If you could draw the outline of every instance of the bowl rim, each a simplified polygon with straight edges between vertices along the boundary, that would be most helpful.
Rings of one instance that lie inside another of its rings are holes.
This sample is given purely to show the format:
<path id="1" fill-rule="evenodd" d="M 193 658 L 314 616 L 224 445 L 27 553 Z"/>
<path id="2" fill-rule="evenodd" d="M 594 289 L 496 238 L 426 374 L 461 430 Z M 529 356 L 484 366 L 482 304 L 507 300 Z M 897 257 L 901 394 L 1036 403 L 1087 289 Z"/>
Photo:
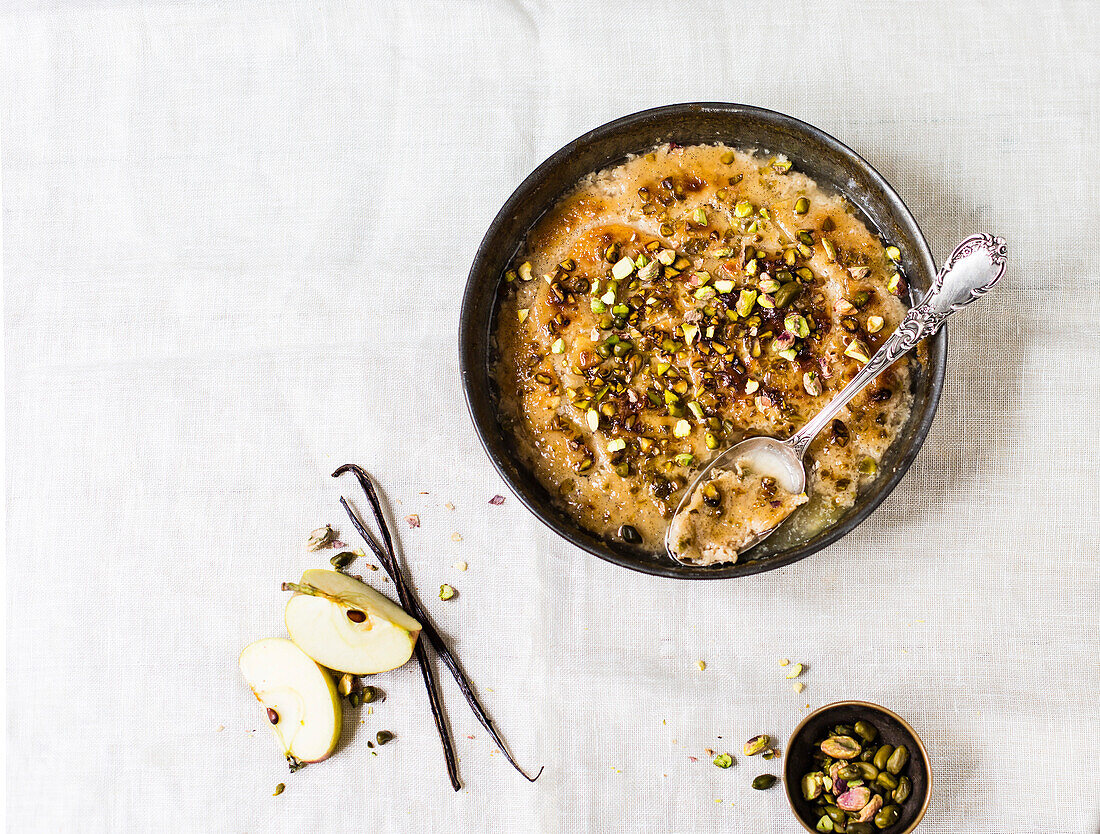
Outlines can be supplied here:
<path id="1" fill-rule="evenodd" d="M 930 804 L 934 777 L 929 756 L 922 740 L 913 727 L 903 718 L 891 709 L 873 702 L 861 700 L 843 700 L 827 704 L 814 710 L 803 718 L 788 737 L 783 769 L 784 793 L 794 817 L 810 834 L 816 834 L 816 829 L 809 826 L 798 812 L 793 792 L 795 783 L 792 779 L 789 770 L 792 761 L 790 753 L 797 738 L 812 719 L 829 710 L 839 707 L 856 707 L 878 711 L 897 721 L 912 738 L 921 756 L 927 776 L 927 786 L 922 804 L 912 822 L 906 828 L 890 834 L 911 834 L 923 819 Z"/>
<path id="2" fill-rule="evenodd" d="M 493 240 L 527 195 L 545 176 L 585 145 L 642 122 L 679 115 L 709 112 L 730 117 L 753 116 L 802 133 L 845 157 L 853 167 L 861 169 L 897 208 L 898 221 L 910 228 L 917 247 L 913 255 L 933 277 L 938 270 L 923 232 L 912 212 L 890 184 L 867 160 L 836 138 L 817 127 L 780 112 L 751 105 L 720 102 L 686 102 L 645 109 L 611 120 L 577 137 L 550 155 L 519 184 L 494 216 L 475 253 L 460 304 L 458 336 L 460 374 L 464 398 L 479 441 L 494 468 L 520 502 L 550 530 L 578 548 L 608 562 L 646 574 L 686 580 L 739 578 L 775 569 L 800 561 L 838 541 L 869 517 L 894 489 L 910 468 L 926 439 L 938 407 L 945 379 L 947 344 L 946 327 L 928 340 L 940 348 L 931 352 L 936 358 L 928 363 L 929 391 L 927 406 L 913 429 L 913 442 L 875 495 L 838 524 L 826 529 L 821 538 L 764 559 L 719 567 L 692 567 L 672 562 L 639 562 L 615 550 L 595 534 L 563 527 L 538 499 L 516 484 L 490 444 L 489 426 L 484 425 L 471 392 L 470 377 L 487 372 L 470 360 L 466 345 L 481 337 L 470 318 L 479 288 L 479 277 L 494 246 Z M 494 414 L 490 421 L 499 427 Z"/>

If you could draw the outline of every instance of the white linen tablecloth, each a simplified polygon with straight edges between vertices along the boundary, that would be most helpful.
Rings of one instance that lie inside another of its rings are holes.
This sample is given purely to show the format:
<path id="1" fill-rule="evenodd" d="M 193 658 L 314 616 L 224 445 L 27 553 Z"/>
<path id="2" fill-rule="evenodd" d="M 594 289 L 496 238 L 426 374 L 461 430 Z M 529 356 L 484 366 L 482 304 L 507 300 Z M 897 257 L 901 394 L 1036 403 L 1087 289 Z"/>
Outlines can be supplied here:
<path id="1" fill-rule="evenodd" d="M 922 832 L 1095 834 L 1100 823 L 1100 621 L 1097 350 L 1100 280 L 1098 17 L 1095 3 L 853 2 L 420 2 L 13 2 L 3 9 L 2 118 L 7 464 L 8 827 L 9 831 L 796 832 L 780 790 L 753 792 L 751 778 L 782 765 L 739 756 L 742 741 L 764 731 L 783 741 L 809 707 L 856 696 L 893 706 L 923 734 L 934 764 L 935 792 Z M 942 259 L 963 235 L 986 230 L 1008 238 L 1011 268 L 1002 285 L 951 323 L 948 380 L 935 424 L 911 472 L 875 515 L 842 541 L 799 565 L 735 582 L 685 583 L 631 573 L 581 553 L 545 530 L 506 490 L 479 447 L 464 408 L 456 357 L 457 307 L 474 249 L 501 202 L 538 162 L 583 131 L 640 108 L 689 100 L 725 100 L 771 107 L 816 124 L 861 152 L 899 189 Z M 330 521 L 356 544 L 336 500 L 356 487 L 327 477 L 343 461 L 364 463 L 382 482 L 399 516 L 418 512 L 423 526 L 399 531 L 411 573 L 522 763 L 547 769 L 535 786 L 513 774 L 447 680 L 444 688 L 466 789 L 452 794 L 415 665 L 380 677 L 388 699 L 349 720 L 344 744 L 332 759 L 289 776 L 235 663 L 246 642 L 283 633 L 280 582 L 319 562 L 303 548 L 309 530 Z M 805 692 L 793 694 L 778 658 L 806 663 Z M 365 744 L 379 728 L 398 737 L 374 757 Z M 705 749 L 735 753 L 735 768 L 714 768 Z M 449 604 L 434 598 L 444 580 L 460 590 Z"/>

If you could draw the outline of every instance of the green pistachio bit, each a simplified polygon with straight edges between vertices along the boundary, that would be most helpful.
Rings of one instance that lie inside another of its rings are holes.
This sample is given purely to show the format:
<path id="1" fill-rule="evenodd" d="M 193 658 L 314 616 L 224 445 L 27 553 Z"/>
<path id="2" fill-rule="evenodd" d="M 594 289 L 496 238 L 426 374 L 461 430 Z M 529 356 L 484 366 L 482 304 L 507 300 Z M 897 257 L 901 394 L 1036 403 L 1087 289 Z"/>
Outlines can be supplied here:
<path id="1" fill-rule="evenodd" d="M 889 758 L 886 767 L 889 772 L 896 775 L 900 773 L 907 763 L 909 759 L 909 753 L 907 748 L 903 745 L 897 747 Z"/>
<path id="2" fill-rule="evenodd" d="M 788 281 L 780 286 L 775 293 L 775 306 L 781 308 L 795 300 L 802 293 L 802 285 L 796 281 Z"/>
<path id="3" fill-rule="evenodd" d="M 599 298 L 591 299 L 590 305 L 592 312 L 596 314 L 603 314 L 607 309 L 606 304 Z M 526 319 L 526 316 L 522 317 Z"/>
<path id="4" fill-rule="evenodd" d="M 803 374 L 803 383 L 805 391 L 812 396 L 819 396 L 823 390 L 817 373 L 813 371 L 809 371 Z"/>
<path id="5" fill-rule="evenodd" d="M 673 431 L 673 435 L 678 438 L 688 437 L 691 433 L 691 425 L 686 419 L 679 419 L 675 425 Z"/>
<path id="6" fill-rule="evenodd" d="M 716 280 L 714 286 L 718 293 L 727 294 L 733 290 L 734 286 L 733 282 L 729 280 Z"/>
<path id="7" fill-rule="evenodd" d="M 885 251 L 888 258 L 895 263 L 900 261 L 901 257 L 901 253 L 899 248 L 895 246 L 888 246 Z"/>
<path id="8" fill-rule="evenodd" d="M 862 720 L 856 722 L 854 726 L 854 733 L 867 742 L 873 742 L 878 735 L 878 729 L 872 724 Z"/>
<path id="9" fill-rule="evenodd" d="M 833 823 L 831 819 L 828 815 L 822 815 L 815 826 L 815 830 L 824 834 L 828 834 L 835 831 Z"/>
<path id="10" fill-rule="evenodd" d="M 556 354 L 560 354 L 564 353 L 565 348 L 563 339 L 559 338 L 552 344 L 551 349 L 552 353 Z"/>
<path id="11" fill-rule="evenodd" d="M 777 280 L 773 278 L 765 278 L 758 283 L 759 290 L 764 293 L 776 293 L 781 287 L 781 283 Z"/>
<path id="12" fill-rule="evenodd" d="M 755 290 L 749 290 L 745 289 L 740 291 L 739 297 L 736 303 L 735 308 L 738 315 L 744 318 L 749 316 L 756 303 L 758 294 Z"/>
<path id="13" fill-rule="evenodd" d="M 756 790 L 766 790 L 771 788 L 777 781 L 777 776 L 770 774 L 761 774 L 754 779 L 751 784 L 752 788 Z"/>
<path id="14" fill-rule="evenodd" d="M 774 296 L 766 293 L 760 295 L 757 300 L 757 302 L 762 308 L 769 309 L 774 309 L 776 306 L 776 301 Z"/>
<path id="15" fill-rule="evenodd" d="M 394 739 L 394 734 L 387 730 L 381 730 L 376 735 L 376 743 L 381 746 L 386 744 Z"/>
<path id="16" fill-rule="evenodd" d="M 855 293 L 852 298 L 852 302 L 855 307 L 860 308 L 866 305 L 870 298 L 870 292 L 866 290 L 862 290 Z"/>
<path id="17" fill-rule="evenodd" d="M 338 535 L 334 529 L 328 524 L 311 532 L 307 542 L 307 550 L 313 552 L 332 547 L 338 539 Z"/>
<path id="18" fill-rule="evenodd" d="M 676 463 L 685 467 L 690 466 L 694 460 L 694 455 L 687 453 L 677 454 L 675 458 Z"/>
<path id="19" fill-rule="evenodd" d="M 809 328 L 808 323 L 804 316 L 795 313 L 791 313 L 786 316 L 784 320 L 784 328 L 800 338 L 806 338 L 809 334 Z"/>
<path id="20" fill-rule="evenodd" d="M 717 294 L 716 288 L 709 286 L 702 286 L 694 292 L 694 298 L 701 300 L 706 300 L 715 297 Z"/>
<path id="21" fill-rule="evenodd" d="M 690 345 L 698 334 L 699 330 L 698 326 L 693 324 L 685 324 L 680 326 L 684 335 L 686 344 Z"/>
<path id="22" fill-rule="evenodd" d="M 697 419 L 702 420 L 704 417 L 703 409 L 699 403 L 695 401 L 688 402 L 688 408 Z"/>
<path id="23" fill-rule="evenodd" d="M 821 773 L 808 773 L 802 779 L 801 785 L 804 798 L 808 801 L 812 801 L 822 794 L 824 788 L 823 777 Z"/>
<path id="24" fill-rule="evenodd" d="M 706 226 L 708 222 L 706 211 L 702 206 L 695 208 L 692 217 L 693 222 L 699 225 Z"/>
<path id="25" fill-rule="evenodd" d="M 884 744 L 877 750 L 873 759 L 873 763 L 880 771 L 886 769 L 886 765 L 890 755 L 894 752 L 894 747 L 889 744 Z"/>
<path id="26" fill-rule="evenodd" d="M 889 279 L 887 288 L 890 293 L 896 296 L 901 296 L 901 281 L 900 277 L 897 273 L 893 273 Z"/>
<path id="27" fill-rule="evenodd" d="M 612 314 L 616 317 L 627 317 L 630 313 L 630 307 L 624 304 L 616 304 L 612 309 Z"/>
<path id="28" fill-rule="evenodd" d="M 835 261 L 837 257 L 837 251 L 833 243 L 827 238 L 822 237 L 821 242 L 822 246 L 826 254 L 830 261 Z"/>
<path id="29" fill-rule="evenodd" d="M 669 362 L 658 362 L 656 366 L 656 371 L 659 376 L 663 376 L 667 372 L 671 366 Z"/>
<path id="30" fill-rule="evenodd" d="M 898 780 L 898 784 L 893 792 L 892 797 L 895 802 L 900 804 L 906 801 L 909 797 L 912 790 L 912 784 L 910 779 L 905 776 L 901 776 Z"/>
<path id="31" fill-rule="evenodd" d="M 517 279 L 517 274 L 515 270 L 507 270 L 504 276 L 505 281 L 509 283 L 513 282 Z"/>
<path id="32" fill-rule="evenodd" d="M 777 173 L 786 173 L 791 169 L 792 165 L 791 161 L 784 159 L 776 159 L 771 166 Z"/>
<path id="33" fill-rule="evenodd" d="M 866 346 L 858 340 L 854 340 L 847 345 L 844 351 L 844 355 L 864 363 L 869 362 L 869 352 Z"/>
<path id="34" fill-rule="evenodd" d="M 755 208 L 751 202 L 747 201 L 739 201 L 735 206 L 735 216 L 742 218 L 750 216 L 755 210 Z"/>
<path id="35" fill-rule="evenodd" d="M 762 734 L 749 739 L 743 746 L 743 753 L 747 756 L 752 756 L 762 752 L 770 746 L 770 735 Z"/>
<path id="36" fill-rule="evenodd" d="M 758 262 L 755 258 L 747 261 L 744 269 L 747 275 L 755 275 L 758 270 Z"/>
<path id="37" fill-rule="evenodd" d="M 612 274 L 615 279 L 622 280 L 629 276 L 635 269 L 635 264 L 634 260 L 628 257 L 623 257 L 615 263 L 612 269 Z"/>
<path id="38" fill-rule="evenodd" d="M 275 788 L 272 796 L 278 796 L 285 791 L 285 783 L 278 783 Z"/>
<path id="39" fill-rule="evenodd" d="M 532 272 L 532 267 L 530 262 L 525 261 L 518 269 L 518 274 L 521 280 L 526 282 L 531 281 L 533 277 Z"/>
<path id="40" fill-rule="evenodd" d="M 723 769 L 727 769 L 731 767 L 733 763 L 732 757 L 727 753 L 720 753 L 713 760 L 714 765 Z"/>
<path id="41" fill-rule="evenodd" d="M 770 218 L 770 213 L 767 207 L 761 207 L 758 212 L 759 216 L 766 219 Z"/>
<path id="42" fill-rule="evenodd" d="M 586 413 L 586 420 L 587 424 L 592 431 L 597 431 L 599 424 L 599 411 L 590 408 Z"/>
<path id="43" fill-rule="evenodd" d="M 660 268 L 660 263 L 655 260 L 646 264 L 637 271 L 637 278 L 642 281 L 648 281 L 655 278 Z"/>
<path id="44" fill-rule="evenodd" d="M 709 450 L 716 450 L 719 446 L 719 439 L 712 433 L 708 432 L 705 436 L 705 444 Z"/>
<path id="45" fill-rule="evenodd" d="M 813 256 L 813 252 L 812 248 L 808 245 L 800 242 L 796 247 L 799 254 L 804 258 L 808 259 Z"/>
<path id="46" fill-rule="evenodd" d="M 785 250 L 783 258 L 785 263 L 789 266 L 794 266 L 797 259 L 797 252 L 795 248 Z"/>
<path id="47" fill-rule="evenodd" d="M 355 559 L 357 555 L 353 552 L 345 551 L 334 556 L 330 559 L 330 563 L 338 570 L 341 570 L 351 564 Z"/>
<path id="48" fill-rule="evenodd" d="M 836 759 L 849 760 L 857 757 L 861 751 L 861 746 L 855 739 L 848 736 L 831 736 L 820 744 L 820 749 L 826 755 Z"/>
<path id="49" fill-rule="evenodd" d="M 607 451 L 610 453 L 621 451 L 626 448 L 626 441 L 622 438 L 617 438 L 608 442 L 607 447 Z"/>
<path id="50" fill-rule="evenodd" d="M 859 462 L 858 469 L 861 474 L 868 475 L 873 475 L 877 473 L 877 464 L 873 458 L 869 457 L 865 457 Z"/>
<path id="51" fill-rule="evenodd" d="M 808 230 L 800 230 L 798 233 L 798 237 L 800 242 L 808 246 L 812 246 L 814 242 L 813 234 Z"/>
<path id="52" fill-rule="evenodd" d="M 792 362 L 796 362 L 798 351 L 794 348 L 789 348 L 778 351 L 779 356 Z"/>
<path id="53" fill-rule="evenodd" d="M 795 274 L 801 279 L 808 282 L 813 280 L 814 275 L 811 269 L 807 267 L 801 267 L 795 270 Z"/>
<path id="54" fill-rule="evenodd" d="M 884 321 L 883 317 L 873 315 L 868 317 L 866 324 L 866 329 L 868 333 L 873 334 L 879 332 L 884 325 Z"/>
<path id="55" fill-rule="evenodd" d="M 810 206 L 809 200 L 805 197 L 801 197 L 796 202 L 794 208 L 795 213 L 799 215 L 806 215 Z"/>
<path id="56" fill-rule="evenodd" d="M 891 805 L 885 807 L 876 814 L 874 818 L 874 824 L 876 828 L 883 829 L 887 828 L 893 825 L 898 821 L 900 814 L 900 809 L 895 805 Z"/>
<path id="57" fill-rule="evenodd" d="M 758 221 L 753 220 L 746 229 L 747 234 L 756 234 L 759 230 L 759 225 Z"/>
<path id="58" fill-rule="evenodd" d="M 439 592 L 439 598 L 444 601 L 451 599 L 455 596 L 455 590 L 450 584 L 441 584 Z"/>
<path id="59" fill-rule="evenodd" d="M 720 161 L 724 164 L 732 164 L 736 157 L 735 153 L 731 151 L 728 151 L 723 153 L 720 157 Z"/>
<path id="60" fill-rule="evenodd" d="M 752 394 L 756 392 L 760 387 L 760 383 L 756 380 L 749 379 L 745 383 L 744 390 L 746 394 Z"/>

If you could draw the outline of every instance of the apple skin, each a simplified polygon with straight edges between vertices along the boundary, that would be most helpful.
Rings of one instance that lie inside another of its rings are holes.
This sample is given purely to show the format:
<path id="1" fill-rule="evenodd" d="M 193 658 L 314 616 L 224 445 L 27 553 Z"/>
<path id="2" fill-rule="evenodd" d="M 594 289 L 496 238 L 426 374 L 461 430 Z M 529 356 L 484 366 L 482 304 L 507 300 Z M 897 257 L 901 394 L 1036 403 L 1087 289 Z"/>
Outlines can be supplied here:
<path id="1" fill-rule="evenodd" d="M 373 588 L 341 572 L 326 570 L 307 570 L 298 586 L 307 592 L 294 594 L 287 604 L 285 614 L 286 626 L 292 640 L 317 663 L 336 671 L 361 675 L 379 673 L 401 667 L 411 658 L 422 626 L 396 604 Z"/>
<path id="2" fill-rule="evenodd" d="M 269 638 L 252 643 L 242 651 L 239 661 L 241 671 L 257 699 L 265 709 L 265 717 L 285 755 L 307 763 L 322 761 L 330 755 L 338 743 L 342 725 L 342 706 L 331 675 L 291 641 L 281 638 Z M 278 718 L 277 722 L 271 722 L 272 711 Z"/>

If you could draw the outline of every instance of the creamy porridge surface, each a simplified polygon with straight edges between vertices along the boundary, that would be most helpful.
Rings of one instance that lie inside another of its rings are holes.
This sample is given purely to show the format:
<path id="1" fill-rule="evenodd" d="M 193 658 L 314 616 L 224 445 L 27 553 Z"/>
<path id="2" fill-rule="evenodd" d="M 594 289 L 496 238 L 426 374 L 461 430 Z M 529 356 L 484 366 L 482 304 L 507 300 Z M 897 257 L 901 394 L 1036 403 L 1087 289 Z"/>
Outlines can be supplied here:
<path id="1" fill-rule="evenodd" d="M 859 220 L 842 197 L 825 191 L 780 158 L 719 146 L 663 147 L 585 178 L 537 224 L 504 281 L 496 326 L 494 375 L 499 391 L 499 416 L 531 471 L 582 525 L 598 534 L 660 548 L 672 513 L 696 471 L 721 450 L 747 435 L 790 436 L 859 370 L 905 314 L 904 281 L 894 264 L 898 256 Z M 810 447 L 807 458 L 809 499 L 774 538 L 780 546 L 809 537 L 836 519 L 876 474 L 879 461 L 904 424 L 910 408 L 908 360 L 902 360 L 856 397 Z M 731 561 L 723 554 L 700 562 Z"/>

